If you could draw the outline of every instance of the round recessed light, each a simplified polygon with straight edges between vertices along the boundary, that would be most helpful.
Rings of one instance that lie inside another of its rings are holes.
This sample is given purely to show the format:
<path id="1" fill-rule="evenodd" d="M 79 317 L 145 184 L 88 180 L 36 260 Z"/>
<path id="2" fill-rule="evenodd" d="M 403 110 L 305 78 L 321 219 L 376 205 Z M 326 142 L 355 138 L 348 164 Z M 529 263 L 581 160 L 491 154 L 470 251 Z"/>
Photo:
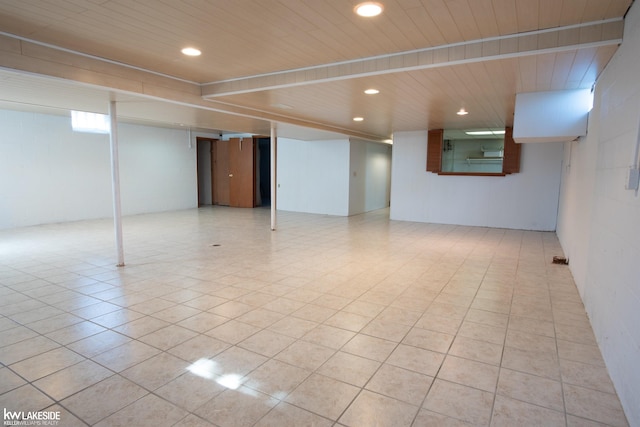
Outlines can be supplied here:
<path id="1" fill-rule="evenodd" d="M 468 110 L 467 112 L 464 108 L 461 108 L 456 114 L 461 116 L 466 115 L 468 114 Z"/>
<path id="2" fill-rule="evenodd" d="M 367 89 L 363 92 L 366 94 L 372 95 L 373 94 L 378 94 L 380 91 L 376 89 L 372 88 L 368 89 Z"/>
<path id="3" fill-rule="evenodd" d="M 184 55 L 191 56 L 197 56 L 201 55 L 201 51 L 198 49 L 191 47 L 185 47 L 187 48 L 183 48 L 181 51 Z"/>
<path id="4" fill-rule="evenodd" d="M 364 118 L 362 117 L 355 117 L 354 116 L 353 121 L 360 122 L 364 120 Z"/>
<path id="5" fill-rule="evenodd" d="M 357 5 L 354 9 L 355 13 L 363 17 L 372 17 L 377 16 L 381 14 L 383 10 L 383 4 L 376 2 L 372 2 L 364 2 Z"/>

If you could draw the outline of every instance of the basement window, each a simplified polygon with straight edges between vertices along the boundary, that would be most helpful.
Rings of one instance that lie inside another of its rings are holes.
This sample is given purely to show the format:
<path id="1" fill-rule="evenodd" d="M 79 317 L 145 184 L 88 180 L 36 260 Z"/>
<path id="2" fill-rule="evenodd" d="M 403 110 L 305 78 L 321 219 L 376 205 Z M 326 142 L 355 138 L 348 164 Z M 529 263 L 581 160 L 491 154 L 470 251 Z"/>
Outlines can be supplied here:
<path id="1" fill-rule="evenodd" d="M 80 132 L 107 134 L 110 132 L 110 127 L 109 118 L 107 115 L 80 111 L 71 111 L 72 127 L 73 131 Z"/>

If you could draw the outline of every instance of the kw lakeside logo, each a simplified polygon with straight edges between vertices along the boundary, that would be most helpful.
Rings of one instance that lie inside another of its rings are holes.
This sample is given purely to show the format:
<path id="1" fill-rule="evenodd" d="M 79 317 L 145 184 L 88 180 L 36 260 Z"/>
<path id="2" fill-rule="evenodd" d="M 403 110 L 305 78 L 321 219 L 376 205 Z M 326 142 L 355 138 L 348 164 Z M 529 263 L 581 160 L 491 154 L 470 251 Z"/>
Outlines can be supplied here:
<path id="1" fill-rule="evenodd" d="M 10 411 L 4 408 L 3 419 L 3 426 L 57 426 L 60 420 L 60 411 Z"/>

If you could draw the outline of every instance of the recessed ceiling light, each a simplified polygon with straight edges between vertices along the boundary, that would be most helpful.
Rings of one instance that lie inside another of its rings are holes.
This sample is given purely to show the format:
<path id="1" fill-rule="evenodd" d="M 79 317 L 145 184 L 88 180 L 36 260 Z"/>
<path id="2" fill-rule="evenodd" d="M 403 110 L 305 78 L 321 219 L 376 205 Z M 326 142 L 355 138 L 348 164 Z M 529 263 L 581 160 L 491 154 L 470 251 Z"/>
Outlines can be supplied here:
<path id="1" fill-rule="evenodd" d="M 184 55 L 191 56 L 197 56 L 201 55 L 201 51 L 198 49 L 191 47 L 185 47 L 187 48 L 183 48 L 181 51 Z"/>
<path id="2" fill-rule="evenodd" d="M 354 116 L 353 121 L 360 122 L 364 120 L 364 118 L 362 117 L 355 117 Z"/>
<path id="3" fill-rule="evenodd" d="M 466 115 L 469 113 L 463 108 L 462 108 L 455 114 L 460 115 Z"/>
<path id="4" fill-rule="evenodd" d="M 355 13 L 363 17 L 372 17 L 377 16 L 381 14 L 383 10 L 383 5 L 379 3 L 375 2 L 364 2 L 357 5 L 354 9 Z"/>
<path id="5" fill-rule="evenodd" d="M 363 92 L 366 94 L 372 95 L 373 94 L 378 94 L 380 91 L 376 89 L 372 88 L 368 89 L 367 89 Z"/>

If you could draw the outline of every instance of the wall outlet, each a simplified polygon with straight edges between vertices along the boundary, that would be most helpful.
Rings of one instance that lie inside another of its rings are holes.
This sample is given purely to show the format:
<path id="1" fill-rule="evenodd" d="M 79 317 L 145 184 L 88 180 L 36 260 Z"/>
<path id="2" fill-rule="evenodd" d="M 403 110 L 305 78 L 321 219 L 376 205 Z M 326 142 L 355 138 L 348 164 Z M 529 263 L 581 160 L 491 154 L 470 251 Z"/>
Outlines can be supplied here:
<path id="1" fill-rule="evenodd" d="M 640 169 L 636 167 L 632 166 L 628 168 L 627 177 L 625 188 L 628 190 L 638 190 L 639 186 L 640 178 Z"/>

